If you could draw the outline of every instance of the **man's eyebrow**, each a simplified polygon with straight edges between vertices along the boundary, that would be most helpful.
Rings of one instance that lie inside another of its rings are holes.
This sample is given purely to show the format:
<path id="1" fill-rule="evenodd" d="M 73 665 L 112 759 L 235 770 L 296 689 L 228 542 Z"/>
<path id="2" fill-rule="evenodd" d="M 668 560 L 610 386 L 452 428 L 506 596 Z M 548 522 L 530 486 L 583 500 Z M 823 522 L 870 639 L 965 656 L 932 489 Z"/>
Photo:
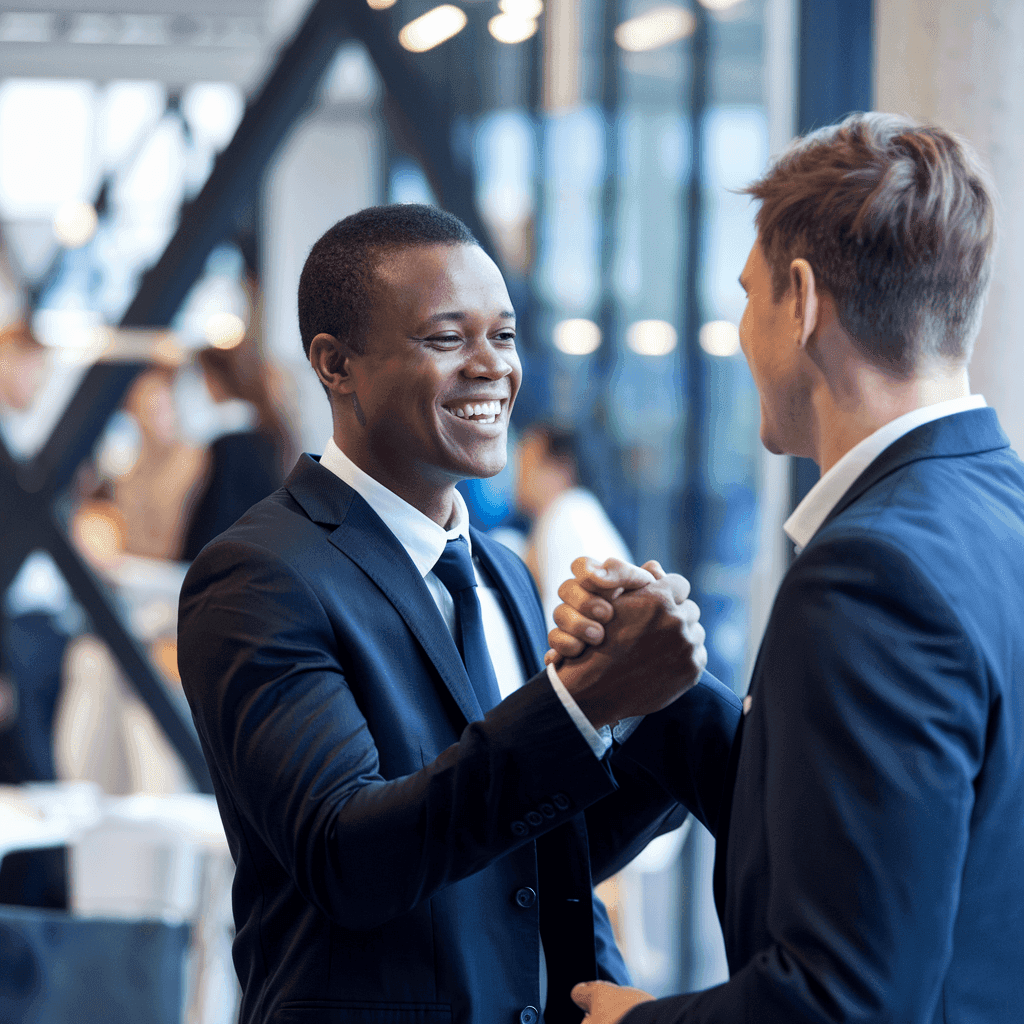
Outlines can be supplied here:
<path id="1" fill-rule="evenodd" d="M 447 311 L 434 314 L 426 318 L 422 323 L 429 324 L 450 321 L 462 322 L 469 318 L 469 314 L 463 311 Z M 516 314 L 512 310 L 503 310 L 498 313 L 498 319 L 507 319 L 516 320 Z"/>

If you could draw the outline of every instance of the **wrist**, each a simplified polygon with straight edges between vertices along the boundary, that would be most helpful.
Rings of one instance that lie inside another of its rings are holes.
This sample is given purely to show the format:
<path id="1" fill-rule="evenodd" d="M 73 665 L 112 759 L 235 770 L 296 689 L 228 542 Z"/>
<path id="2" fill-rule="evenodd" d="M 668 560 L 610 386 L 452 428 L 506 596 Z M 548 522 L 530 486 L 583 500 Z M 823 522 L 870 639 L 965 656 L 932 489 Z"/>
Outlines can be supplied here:
<path id="1" fill-rule="evenodd" d="M 580 709 L 596 730 L 606 726 L 613 726 L 621 719 L 615 701 L 602 692 L 603 688 L 598 685 L 599 675 L 591 666 L 594 658 L 590 658 L 587 665 L 575 659 L 562 661 L 557 670 L 560 681 Z"/>

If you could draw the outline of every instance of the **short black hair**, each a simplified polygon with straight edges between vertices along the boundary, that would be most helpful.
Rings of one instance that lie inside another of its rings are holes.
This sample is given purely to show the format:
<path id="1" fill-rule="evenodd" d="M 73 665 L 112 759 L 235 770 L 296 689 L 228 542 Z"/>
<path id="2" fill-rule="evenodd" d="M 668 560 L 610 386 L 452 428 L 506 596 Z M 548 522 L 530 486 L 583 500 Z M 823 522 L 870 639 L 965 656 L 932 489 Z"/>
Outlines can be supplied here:
<path id="1" fill-rule="evenodd" d="M 416 204 L 395 204 L 366 208 L 336 223 L 313 246 L 304 264 L 298 287 L 298 312 L 300 335 L 307 358 L 312 340 L 317 334 L 326 333 L 346 342 L 357 352 L 362 352 L 371 304 L 371 285 L 374 265 L 386 252 L 419 245 L 444 244 L 479 244 L 466 225 L 454 215 L 432 206 Z"/>

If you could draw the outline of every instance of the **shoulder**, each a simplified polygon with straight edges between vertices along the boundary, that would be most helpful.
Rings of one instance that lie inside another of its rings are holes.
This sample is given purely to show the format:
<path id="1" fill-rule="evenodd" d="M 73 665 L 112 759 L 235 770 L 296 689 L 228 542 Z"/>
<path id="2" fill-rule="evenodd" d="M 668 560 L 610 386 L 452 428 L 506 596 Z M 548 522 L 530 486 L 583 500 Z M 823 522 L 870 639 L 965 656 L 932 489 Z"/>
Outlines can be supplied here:
<path id="1" fill-rule="evenodd" d="M 189 567 L 182 590 L 182 598 L 211 586 L 223 588 L 234 585 L 250 585 L 257 576 L 266 580 L 268 573 L 302 577 L 317 565 L 327 539 L 326 529 L 311 520 L 286 489 L 280 488 L 254 505 L 236 522 L 202 549 Z"/>

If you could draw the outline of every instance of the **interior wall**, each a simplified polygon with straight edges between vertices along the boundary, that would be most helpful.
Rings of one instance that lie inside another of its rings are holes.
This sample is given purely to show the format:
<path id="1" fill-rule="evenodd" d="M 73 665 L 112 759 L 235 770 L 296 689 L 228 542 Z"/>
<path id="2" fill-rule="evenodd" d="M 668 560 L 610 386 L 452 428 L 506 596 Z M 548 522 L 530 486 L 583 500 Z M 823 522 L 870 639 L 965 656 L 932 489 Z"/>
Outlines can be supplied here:
<path id="1" fill-rule="evenodd" d="M 301 269 L 309 250 L 322 233 L 339 220 L 363 208 L 381 202 L 382 163 L 380 129 L 370 109 L 362 104 L 323 107 L 298 125 L 281 150 L 266 179 L 263 217 L 264 321 L 268 351 L 288 372 L 297 392 L 294 398 L 301 451 L 320 454 L 332 430 L 329 403 L 316 377 L 303 354 L 297 320 L 297 287 Z"/>
<path id="2" fill-rule="evenodd" d="M 1024 290 L 1018 285 L 1024 269 L 1024 149 L 1020 127 L 1024 122 L 1024 5 L 1017 0 L 875 0 L 875 108 L 937 122 L 969 139 L 991 169 L 999 195 L 999 237 L 994 280 L 971 367 L 972 390 L 983 395 L 996 410 L 1015 450 L 1024 453 L 1024 405 L 1019 396 L 1024 376 L 1024 348 L 1018 334 L 1024 318 Z"/>

